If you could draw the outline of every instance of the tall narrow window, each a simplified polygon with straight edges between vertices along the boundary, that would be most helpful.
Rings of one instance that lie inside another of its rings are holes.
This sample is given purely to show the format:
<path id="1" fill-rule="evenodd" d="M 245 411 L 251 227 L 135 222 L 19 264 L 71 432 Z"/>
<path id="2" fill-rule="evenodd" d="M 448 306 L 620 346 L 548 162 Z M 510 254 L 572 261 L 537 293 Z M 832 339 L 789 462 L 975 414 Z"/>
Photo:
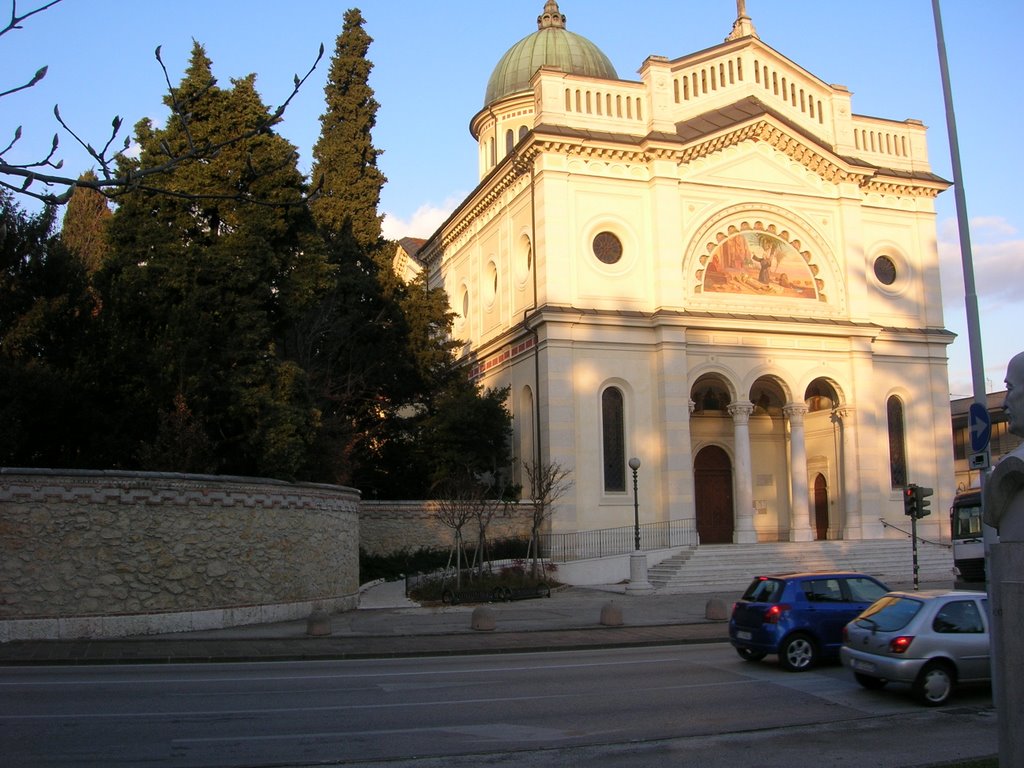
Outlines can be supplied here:
<path id="1" fill-rule="evenodd" d="M 887 408 L 890 474 L 892 488 L 904 488 L 907 483 L 907 471 L 904 408 L 902 401 L 896 395 L 888 399 Z"/>
<path id="2" fill-rule="evenodd" d="M 604 477 L 604 492 L 624 492 L 626 487 L 624 431 L 624 404 L 622 392 L 618 388 L 610 387 L 602 392 L 602 413 Z"/>

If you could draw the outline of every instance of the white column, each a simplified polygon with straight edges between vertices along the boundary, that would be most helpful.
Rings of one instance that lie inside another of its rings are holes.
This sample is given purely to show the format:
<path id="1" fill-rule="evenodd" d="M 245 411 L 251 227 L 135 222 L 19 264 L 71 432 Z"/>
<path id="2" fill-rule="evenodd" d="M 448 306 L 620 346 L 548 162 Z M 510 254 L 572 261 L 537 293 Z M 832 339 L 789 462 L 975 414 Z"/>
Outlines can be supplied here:
<path id="1" fill-rule="evenodd" d="M 788 419 L 790 430 L 790 463 L 791 495 L 790 540 L 796 542 L 813 540 L 814 534 L 810 524 L 809 497 L 807 475 L 806 441 L 805 437 L 804 416 L 808 407 L 802 403 L 790 403 L 784 407 L 784 413 Z"/>
<path id="2" fill-rule="evenodd" d="M 728 405 L 728 412 L 734 419 L 735 466 L 735 481 L 736 491 L 734 543 L 757 543 L 757 535 L 753 522 L 752 462 L 749 429 L 749 418 L 753 411 L 753 405 L 748 401 L 738 401 Z"/>
<path id="3" fill-rule="evenodd" d="M 843 538 L 847 540 L 859 540 L 863 538 L 863 516 L 860 502 L 861 494 L 855 409 L 851 406 L 846 405 L 836 408 L 833 412 L 833 419 L 839 426 L 841 433 L 840 447 L 842 452 L 841 463 L 843 473 L 842 482 L 844 506 Z"/>

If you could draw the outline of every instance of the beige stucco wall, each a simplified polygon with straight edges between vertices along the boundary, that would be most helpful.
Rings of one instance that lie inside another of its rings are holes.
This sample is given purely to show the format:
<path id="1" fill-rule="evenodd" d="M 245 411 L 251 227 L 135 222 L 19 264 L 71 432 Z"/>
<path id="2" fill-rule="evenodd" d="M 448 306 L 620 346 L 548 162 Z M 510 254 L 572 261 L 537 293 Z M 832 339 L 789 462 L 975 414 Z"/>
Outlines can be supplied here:
<path id="1" fill-rule="evenodd" d="M 0 473 L 0 640 L 42 637 L 94 637 L 176 631 L 288 619 L 308 615 L 314 604 L 337 610 L 356 608 L 358 598 L 359 492 L 349 488 L 242 478 L 155 473 L 2 469 Z"/>

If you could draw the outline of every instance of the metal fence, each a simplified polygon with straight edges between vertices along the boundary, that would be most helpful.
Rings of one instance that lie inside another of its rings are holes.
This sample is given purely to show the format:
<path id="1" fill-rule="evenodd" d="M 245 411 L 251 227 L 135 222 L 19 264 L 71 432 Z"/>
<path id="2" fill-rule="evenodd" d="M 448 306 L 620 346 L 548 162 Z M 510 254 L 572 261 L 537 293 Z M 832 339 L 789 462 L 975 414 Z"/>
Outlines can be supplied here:
<path id="1" fill-rule="evenodd" d="M 554 562 L 564 562 L 626 554 L 635 551 L 635 526 L 562 533 L 541 534 L 540 548 L 541 556 Z M 641 524 L 639 528 L 641 550 L 649 550 L 698 545 L 698 540 L 694 519 Z"/>

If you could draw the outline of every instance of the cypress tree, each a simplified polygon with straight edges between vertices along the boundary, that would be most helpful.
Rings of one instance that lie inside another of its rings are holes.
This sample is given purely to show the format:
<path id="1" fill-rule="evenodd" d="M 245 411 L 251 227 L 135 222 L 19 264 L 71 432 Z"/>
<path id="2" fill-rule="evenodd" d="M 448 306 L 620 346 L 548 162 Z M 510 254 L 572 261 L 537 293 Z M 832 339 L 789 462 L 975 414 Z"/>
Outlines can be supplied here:
<path id="1" fill-rule="evenodd" d="M 99 268 L 105 259 L 108 249 L 106 238 L 106 228 L 112 215 L 106 199 L 99 191 L 85 187 L 76 187 L 67 205 L 62 223 L 60 238 L 64 245 L 81 260 L 88 274 L 94 274 Z M 90 171 L 81 176 L 80 179 L 93 182 L 97 180 L 96 174 Z"/>
<path id="2" fill-rule="evenodd" d="M 367 56 L 372 40 L 363 28 L 365 22 L 358 8 L 345 12 L 342 32 L 338 35 L 325 90 L 326 111 L 320 116 L 321 132 L 313 150 L 312 185 L 319 192 L 311 205 L 316 222 L 332 239 L 349 237 L 362 253 L 372 253 L 381 243 L 381 218 L 378 211 L 381 190 L 386 180 L 376 163 L 381 151 L 373 147 L 372 136 L 378 105 L 368 81 L 373 66 Z"/>

